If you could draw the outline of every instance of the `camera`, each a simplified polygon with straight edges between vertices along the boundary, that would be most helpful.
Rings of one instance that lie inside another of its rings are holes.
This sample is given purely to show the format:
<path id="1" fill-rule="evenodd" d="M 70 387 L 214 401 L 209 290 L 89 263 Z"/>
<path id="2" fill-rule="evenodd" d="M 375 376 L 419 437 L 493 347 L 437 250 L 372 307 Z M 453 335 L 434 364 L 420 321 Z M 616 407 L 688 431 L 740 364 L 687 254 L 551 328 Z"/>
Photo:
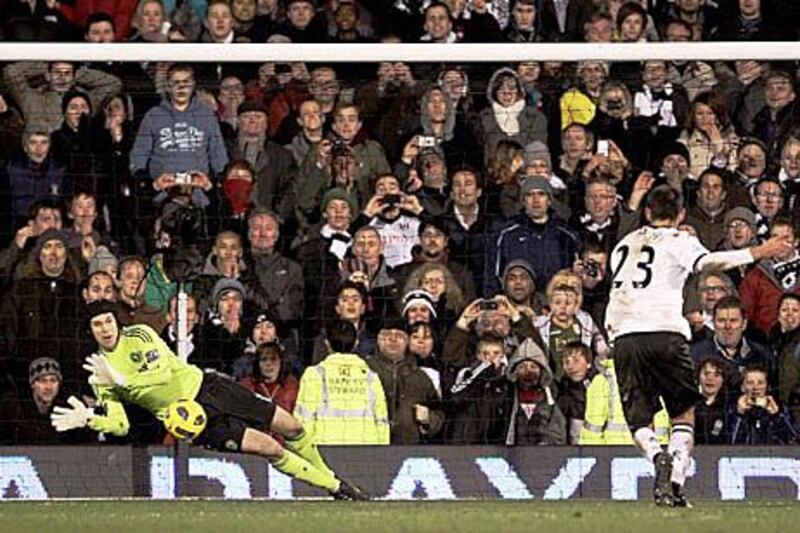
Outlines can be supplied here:
<path id="1" fill-rule="evenodd" d="M 761 408 L 766 409 L 768 403 L 766 397 L 751 397 L 750 402 L 753 406 Z"/>
<path id="2" fill-rule="evenodd" d="M 426 136 L 420 135 L 418 143 L 419 148 L 432 148 L 436 147 L 437 142 L 436 141 L 436 137 L 432 136 Z"/>
<path id="3" fill-rule="evenodd" d="M 401 203 L 402 199 L 401 195 L 397 194 L 386 194 L 382 200 L 384 204 L 392 206 Z"/>
<path id="4" fill-rule="evenodd" d="M 176 172 L 175 175 L 175 183 L 178 185 L 191 185 L 192 181 L 192 177 L 190 173 L 186 172 Z"/>
<path id="5" fill-rule="evenodd" d="M 599 274 L 599 265 L 596 261 L 590 260 L 586 260 L 584 263 L 585 273 L 590 277 L 596 278 Z"/>
<path id="6" fill-rule="evenodd" d="M 483 311 L 498 310 L 498 303 L 493 300 L 485 299 L 480 302 L 479 307 L 480 310 Z"/>

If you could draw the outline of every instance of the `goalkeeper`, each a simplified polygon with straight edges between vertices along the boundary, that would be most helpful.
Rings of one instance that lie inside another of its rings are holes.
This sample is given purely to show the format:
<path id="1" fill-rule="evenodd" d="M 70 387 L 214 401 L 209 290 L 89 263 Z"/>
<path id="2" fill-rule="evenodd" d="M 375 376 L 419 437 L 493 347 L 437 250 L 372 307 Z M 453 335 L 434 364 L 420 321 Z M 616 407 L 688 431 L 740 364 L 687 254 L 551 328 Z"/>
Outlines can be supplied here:
<path id="1" fill-rule="evenodd" d="M 89 383 L 93 386 L 99 405 L 104 408 L 104 415 L 89 408 L 73 396 L 68 399 L 71 408 L 56 407 L 51 417 L 53 425 L 58 432 L 87 426 L 95 431 L 120 436 L 127 435 L 129 423 L 121 402 L 127 402 L 142 406 L 163 421 L 168 405 L 180 399 L 193 399 L 204 407 L 208 419 L 205 430 L 195 439 L 195 443 L 220 451 L 249 453 L 264 456 L 281 472 L 327 491 L 336 499 L 363 500 L 369 498 L 361 490 L 337 478 L 322 458 L 311 436 L 305 433 L 301 424 L 286 411 L 268 399 L 253 393 L 222 374 L 201 369 L 178 358 L 149 326 L 141 325 L 120 328 L 113 303 L 98 300 L 88 305 L 88 320 L 92 335 L 99 346 L 99 353 L 87 357 L 84 368 L 90 372 Z M 285 448 L 269 435 L 268 430 L 285 437 Z"/>

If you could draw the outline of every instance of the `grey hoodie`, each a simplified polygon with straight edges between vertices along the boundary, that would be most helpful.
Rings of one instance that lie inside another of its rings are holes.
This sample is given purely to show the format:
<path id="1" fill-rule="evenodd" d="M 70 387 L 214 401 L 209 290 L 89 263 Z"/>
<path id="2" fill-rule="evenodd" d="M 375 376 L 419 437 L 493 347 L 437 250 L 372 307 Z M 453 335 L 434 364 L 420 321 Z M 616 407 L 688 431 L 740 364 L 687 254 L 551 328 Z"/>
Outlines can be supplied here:
<path id="1" fill-rule="evenodd" d="M 434 86 L 425 91 L 422 95 L 420 101 L 420 123 L 425 135 L 433 135 L 432 123 L 429 116 L 427 107 L 430 94 L 433 90 L 440 90 L 444 97 L 446 108 L 446 114 L 443 141 L 451 141 L 454 135 L 453 131 L 456 123 L 456 113 L 452 101 L 446 91 Z"/>
<path id="2" fill-rule="evenodd" d="M 206 172 L 210 177 L 223 171 L 228 162 L 228 158 L 218 121 L 211 110 L 200 102 L 197 98 L 193 98 L 186 111 L 177 111 L 169 100 L 165 99 L 157 106 L 150 109 L 144 117 L 130 154 L 130 167 L 132 172 L 147 170 L 152 180 L 164 173 L 196 171 Z"/>

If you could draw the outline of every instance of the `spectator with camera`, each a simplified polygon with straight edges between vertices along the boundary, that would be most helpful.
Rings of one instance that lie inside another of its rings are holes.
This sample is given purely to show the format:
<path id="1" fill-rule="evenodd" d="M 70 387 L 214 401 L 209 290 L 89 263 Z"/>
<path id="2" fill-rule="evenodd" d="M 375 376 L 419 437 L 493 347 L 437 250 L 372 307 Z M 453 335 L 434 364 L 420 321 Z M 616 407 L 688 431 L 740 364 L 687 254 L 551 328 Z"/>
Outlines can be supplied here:
<path id="1" fill-rule="evenodd" d="M 353 223 L 356 228 L 367 223 L 377 230 L 384 244 L 383 254 L 387 264 L 391 269 L 412 261 L 412 249 L 419 241 L 420 216 L 424 211 L 416 196 L 403 192 L 397 177 L 391 174 L 386 174 L 378 177 L 375 182 L 374 193 L 366 204 L 361 214 Z"/>
<path id="2" fill-rule="evenodd" d="M 185 195 L 189 195 L 194 205 L 205 209 L 209 204 L 208 192 L 214 187 L 215 176 L 223 172 L 228 162 L 228 158 L 219 125 L 212 111 L 195 98 L 194 68 L 185 64 L 172 64 L 167 73 L 167 96 L 160 105 L 149 110 L 143 118 L 130 155 L 131 172 L 142 178 L 149 176 L 157 193 L 154 200 L 159 204 L 167 200 L 170 190 L 176 187 Z"/>
<path id="3" fill-rule="evenodd" d="M 751 366 L 744 369 L 741 387 L 741 394 L 736 402 L 735 410 L 731 411 L 729 424 L 732 444 L 767 445 L 796 444 L 800 438 L 800 434 L 795 428 L 788 411 L 785 406 L 779 406 L 773 396 L 769 394 L 770 386 L 768 370 L 757 366 Z"/>
<path id="4" fill-rule="evenodd" d="M 608 262 L 610 253 L 604 244 L 590 238 L 583 243 L 581 255 L 572 266 L 573 272 L 581 278 L 582 282 L 583 303 L 582 308 L 589 314 L 596 324 L 602 328 L 605 321 L 605 312 L 609 297 L 610 281 Z"/>

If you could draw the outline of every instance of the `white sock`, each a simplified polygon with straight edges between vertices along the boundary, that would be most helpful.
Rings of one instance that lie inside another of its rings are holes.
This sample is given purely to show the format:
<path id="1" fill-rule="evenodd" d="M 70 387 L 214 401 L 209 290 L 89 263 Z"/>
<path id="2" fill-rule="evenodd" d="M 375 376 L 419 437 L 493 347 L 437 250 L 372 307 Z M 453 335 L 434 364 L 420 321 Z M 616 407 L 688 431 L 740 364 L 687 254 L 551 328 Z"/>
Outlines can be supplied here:
<path id="1" fill-rule="evenodd" d="M 670 481 L 681 486 L 684 485 L 691 458 L 691 453 L 694 441 L 694 433 L 693 426 L 688 424 L 681 423 L 673 425 L 668 450 L 673 459 L 673 467 Z"/>
<path id="2" fill-rule="evenodd" d="M 654 458 L 657 454 L 662 452 L 661 446 L 653 430 L 649 427 L 641 427 L 633 435 L 635 443 L 647 459 L 652 463 Z"/>

